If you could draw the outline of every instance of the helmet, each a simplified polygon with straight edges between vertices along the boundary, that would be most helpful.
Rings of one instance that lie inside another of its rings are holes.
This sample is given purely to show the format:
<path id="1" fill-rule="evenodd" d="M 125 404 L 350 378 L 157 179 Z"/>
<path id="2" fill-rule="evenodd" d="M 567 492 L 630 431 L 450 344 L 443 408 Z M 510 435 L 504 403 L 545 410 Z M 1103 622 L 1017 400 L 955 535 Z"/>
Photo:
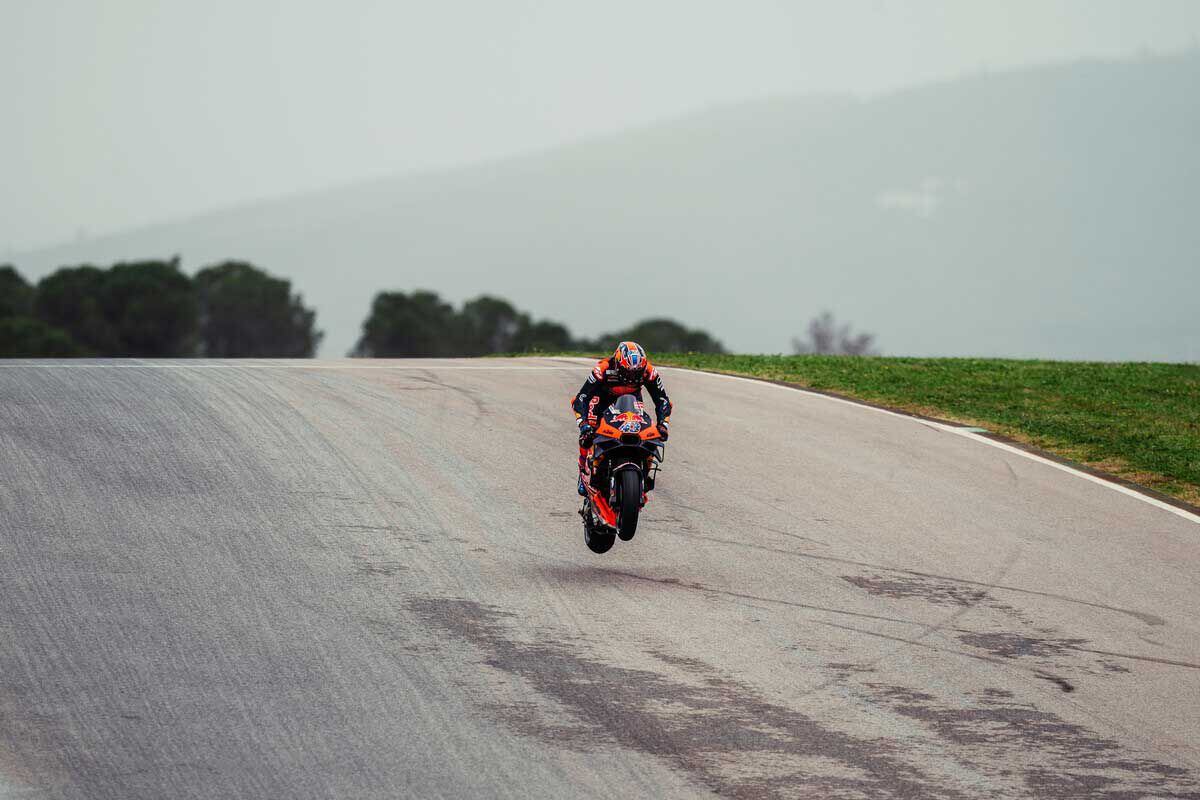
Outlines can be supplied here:
<path id="1" fill-rule="evenodd" d="M 630 341 L 623 341 L 616 348 L 612 362 L 619 375 L 625 380 L 640 380 L 645 374 L 648 363 L 645 351 L 638 343 Z"/>

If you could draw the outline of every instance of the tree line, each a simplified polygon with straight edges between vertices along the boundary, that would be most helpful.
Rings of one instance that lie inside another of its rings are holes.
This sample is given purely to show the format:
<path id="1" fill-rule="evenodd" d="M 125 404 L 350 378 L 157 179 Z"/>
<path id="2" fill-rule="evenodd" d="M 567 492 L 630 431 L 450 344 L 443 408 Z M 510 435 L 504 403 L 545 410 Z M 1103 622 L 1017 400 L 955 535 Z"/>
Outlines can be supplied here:
<path id="1" fill-rule="evenodd" d="M 243 261 L 228 261 L 203 268 L 192 277 L 183 272 L 177 259 L 122 262 L 103 269 L 92 265 L 64 267 L 31 285 L 13 266 L 0 266 L 0 357 L 313 357 L 323 334 L 316 327 L 316 315 L 291 288 L 291 284 Z M 500 297 L 482 295 L 455 307 L 433 291 L 383 292 L 374 297 L 352 357 L 450 357 L 513 353 L 609 350 L 619 340 L 636 340 L 653 352 L 724 352 L 723 345 L 708 333 L 665 318 L 651 318 L 592 339 L 575 337 L 563 323 L 533 317 Z"/>
<path id="2" fill-rule="evenodd" d="M 315 312 L 304 306 L 301 296 L 291 291 L 290 281 L 274 277 L 246 262 L 228 261 L 203 268 L 192 277 L 184 273 L 177 259 L 122 262 L 105 269 L 87 265 L 61 268 L 32 285 L 11 266 L 0 266 L 0 357 L 311 357 L 323 336 L 315 326 Z"/>
<path id="3" fill-rule="evenodd" d="M 626 329 L 604 334 L 593 339 L 574 337 L 564 324 L 547 320 L 536 320 L 504 299 L 483 295 L 465 302 L 457 309 L 430 290 L 410 292 L 381 292 L 376 295 L 358 341 L 351 355 L 370 357 L 440 356 L 479 356 L 488 354 L 608 350 L 621 340 L 635 340 L 655 352 L 725 352 L 721 343 L 704 331 L 691 329 L 673 320 L 661 318 L 643 320 Z"/>

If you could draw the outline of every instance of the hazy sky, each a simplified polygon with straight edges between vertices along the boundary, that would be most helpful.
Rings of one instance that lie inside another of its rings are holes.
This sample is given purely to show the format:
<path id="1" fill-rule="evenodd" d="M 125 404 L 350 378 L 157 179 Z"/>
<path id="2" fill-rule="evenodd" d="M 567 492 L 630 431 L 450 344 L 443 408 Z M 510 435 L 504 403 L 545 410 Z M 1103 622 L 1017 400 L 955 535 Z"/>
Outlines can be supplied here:
<path id="1" fill-rule="evenodd" d="M 168 2 L 164 0 L 0 0 L 0 258 L 39 245 L 117 230 L 261 198 L 412 169 L 444 165 L 535 148 L 720 102 L 770 94 L 834 90 L 870 93 L 917 82 L 1027 63 L 1180 49 L 1200 42 L 1200 3 L 1193 0 L 974 0 L 778 2 L 678 0 L 407 2 Z"/>

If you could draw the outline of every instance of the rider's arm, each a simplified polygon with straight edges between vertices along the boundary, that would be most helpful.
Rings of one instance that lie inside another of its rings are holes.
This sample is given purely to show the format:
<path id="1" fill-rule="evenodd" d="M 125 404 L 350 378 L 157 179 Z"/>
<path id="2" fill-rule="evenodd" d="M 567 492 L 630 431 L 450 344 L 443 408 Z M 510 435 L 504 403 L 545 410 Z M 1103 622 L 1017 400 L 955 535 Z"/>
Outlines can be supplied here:
<path id="1" fill-rule="evenodd" d="M 575 413 L 577 421 L 581 423 L 586 420 L 593 399 L 602 388 L 602 378 L 607 365 L 603 359 L 595 367 L 572 400 L 572 408 Z"/>
<path id="2" fill-rule="evenodd" d="M 666 392 L 660 373 L 652 365 L 648 365 L 648 370 L 644 386 L 655 405 L 658 422 L 669 422 L 673 406 Z"/>

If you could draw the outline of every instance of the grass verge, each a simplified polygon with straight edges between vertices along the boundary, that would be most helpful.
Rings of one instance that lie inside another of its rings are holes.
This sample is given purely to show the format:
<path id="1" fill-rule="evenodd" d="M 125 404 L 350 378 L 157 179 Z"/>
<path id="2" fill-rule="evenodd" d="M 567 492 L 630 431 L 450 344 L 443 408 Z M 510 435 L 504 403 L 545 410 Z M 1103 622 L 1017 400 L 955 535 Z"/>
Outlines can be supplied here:
<path id="1" fill-rule="evenodd" d="M 866 358 L 827 356 L 754 356 L 689 354 L 654 356 L 655 363 L 767 379 L 830 392 L 923 415 L 975 425 L 1196 505 L 1200 505 L 1200 365 L 1155 363 L 1106 363 L 987 359 Z"/>

